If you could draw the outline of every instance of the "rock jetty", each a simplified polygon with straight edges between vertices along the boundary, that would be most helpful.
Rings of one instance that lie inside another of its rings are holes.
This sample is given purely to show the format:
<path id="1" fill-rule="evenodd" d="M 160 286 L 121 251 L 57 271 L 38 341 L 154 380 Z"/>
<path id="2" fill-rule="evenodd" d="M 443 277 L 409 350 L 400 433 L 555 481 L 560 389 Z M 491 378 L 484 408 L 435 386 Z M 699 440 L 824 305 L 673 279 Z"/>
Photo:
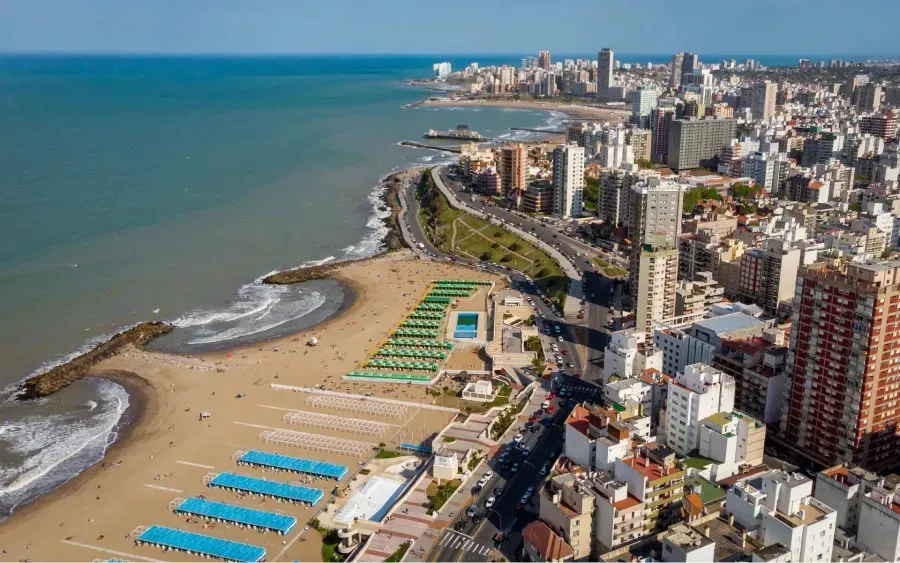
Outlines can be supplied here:
<path id="1" fill-rule="evenodd" d="M 115 335 L 105 342 L 100 344 L 90 351 L 77 357 L 42 374 L 30 378 L 23 383 L 17 394 L 17 400 L 28 400 L 47 396 L 71 384 L 85 376 L 92 367 L 101 361 L 116 355 L 130 345 L 138 347 L 142 346 L 159 336 L 169 333 L 174 328 L 169 323 L 157 322 L 145 322 Z"/>

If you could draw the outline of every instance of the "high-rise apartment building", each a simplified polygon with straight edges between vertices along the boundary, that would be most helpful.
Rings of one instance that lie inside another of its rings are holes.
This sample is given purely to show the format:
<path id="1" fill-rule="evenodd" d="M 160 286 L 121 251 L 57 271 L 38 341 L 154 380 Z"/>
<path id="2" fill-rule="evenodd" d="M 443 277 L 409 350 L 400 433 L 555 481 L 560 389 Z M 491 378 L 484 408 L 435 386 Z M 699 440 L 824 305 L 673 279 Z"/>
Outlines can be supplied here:
<path id="1" fill-rule="evenodd" d="M 677 88 L 681 85 L 684 60 L 685 53 L 681 52 L 673 55 L 672 59 L 669 83 L 669 88 Z"/>
<path id="2" fill-rule="evenodd" d="M 732 119 L 711 119 L 693 120 L 673 119 L 669 128 L 668 143 L 667 165 L 676 170 L 681 170 L 697 168 L 705 164 L 712 164 L 734 137 L 736 130 L 736 121 Z"/>
<path id="3" fill-rule="evenodd" d="M 651 110 L 656 107 L 658 94 L 659 92 L 654 88 L 642 86 L 633 92 L 632 96 L 632 109 L 631 122 L 640 128 L 649 125 L 649 118 Z"/>
<path id="4" fill-rule="evenodd" d="M 553 206 L 553 185 L 547 180 L 539 180 L 530 184 L 524 192 L 522 200 L 524 211 L 528 213 L 543 214 L 548 214 L 552 212 Z"/>
<path id="5" fill-rule="evenodd" d="M 684 82 L 684 75 L 688 75 L 693 73 L 696 70 L 700 68 L 699 55 L 686 52 L 683 57 L 682 68 L 682 82 Z"/>
<path id="6" fill-rule="evenodd" d="M 563 218 L 579 217 L 581 213 L 584 182 L 584 148 L 576 145 L 558 145 L 553 152 L 553 177 L 554 213 Z"/>
<path id="7" fill-rule="evenodd" d="M 614 52 L 608 48 L 603 48 L 598 54 L 598 77 L 597 81 L 598 87 L 598 94 L 602 95 L 606 95 L 609 89 L 615 84 L 613 76 L 614 62 Z"/>
<path id="8" fill-rule="evenodd" d="M 657 176 L 651 176 L 633 186 L 631 191 L 630 234 L 632 241 L 632 248 L 639 248 L 644 245 L 664 246 L 677 248 L 682 229 L 681 218 L 684 199 L 683 186 L 672 180 L 664 180 Z"/>
<path id="9" fill-rule="evenodd" d="M 752 90 L 752 97 L 751 112 L 754 119 L 759 120 L 767 120 L 775 115 L 776 108 L 777 84 L 770 81 L 763 81 L 753 85 Z"/>
<path id="10" fill-rule="evenodd" d="M 680 455 L 686 455 L 700 446 L 701 431 L 700 422 L 717 413 L 730 413 L 734 411 L 735 383 L 733 378 L 716 369 L 704 364 L 698 363 L 686 366 L 668 385 L 667 428 L 667 445 Z"/>
<path id="11" fill-rule="evenodd" d="M 857 113 L 865 113 L 878 111 L 881 107 L 882 88 L 880 84 L 868 83 L 857 88 L 855 105 Z"/>
<path id="12" fill-rule="evenodd" d="M 684 196 L 682 186 L 671 180 L 662 180 L 658 177 L 650 177 L 632 187 L 629 219 L 632 248 L 630 260 L 630 288 L 636 316 L 636 327 L 651 336 L 656 323 L 675 316 L 675 292 L 678 274 L 678 243 L 681 232 L 681 219 Z"/>
<path id="13" fill-rule="evenodd" d="M 886 141 L 890 141 L 896 138 L 897 128 L 896 118 L 893 112 L 888 111 L 882 114 L 862 117 L 859 121 L 860 133 L 865 134 L 869 134 L 883 139 Z"/>
<path id="14" fill-rule="evenodd" d="M 877 471 L 895 465 L 900 447 L 900 366 L 897 362 L 896 342 L 900 341 L 900 320 L 896 314 L 900 307 L 900 261 L 866 264 L 849 264 L 843 272 L 823 263 L 802 267 L 798 274 L 788 357 L 787 403 L 781 426 L 783 436 L 799 450 L 826 464 L 849 462 Z"/>
<path id="15" fill-rule="evenodd" d="M 666 164 L 668 157 L 668 148 L 669 134 L 672 122 L 675 118 L 675 107 L 658 107 L 651 110 L 650 117 L 651 143 L 651 160 L 655 163 Z"/>
<path id="16" fill-rule="evenodd" d="M 746 251 L 740 260 L 740 271 L 739 294 L 747 300 L 755 302 L 769 315 L 773 315 L 778 309 L 779 304 L 789 302 L 794 296 L 797 274 L 800 264 L 802 251 L 798 248 L 793 248 L 787 241 L 772 238 L 765 241 L 763 248 L 752 248 Z"/>
<path id="17" fill-rule="evenodd" d="M 527 153 L 526 148 L 522 145 L 518 143 L 514 145 L 502 147 L 500 156 L 499 169 L 501 184 L 500 190 L 502 196 L 506 197 L 512 194 L 518 197 L 524 190 L 528 182 L 528 172 Z"/>
<path id="18" fill-rule="evenodd" d="M 651 157 L 652 131 L 646 128 L 640 129 L 636 128 L 631 130 L 629 134 L 629 143 L 633 149 L 635 162 L 644 160 L 649 161 Z"/>
<path id="19" fill-rule="evenodd" d="M 541 50 L 538 54 L 538 62 L 537 64 L 539 68 L 545 71 L 549 71 L 551 63 L 551 52 L 548 50 Z"/>
<path id="20" fill-rule="evenodd" d="M 675 317 L 679 252 L 677 248 L 655 245 L 646 245 L 634 254 L 632 274 L 634 278 L 633 302 L 635 311 L 635 327 L 649 337 L 658 323 Z"/>

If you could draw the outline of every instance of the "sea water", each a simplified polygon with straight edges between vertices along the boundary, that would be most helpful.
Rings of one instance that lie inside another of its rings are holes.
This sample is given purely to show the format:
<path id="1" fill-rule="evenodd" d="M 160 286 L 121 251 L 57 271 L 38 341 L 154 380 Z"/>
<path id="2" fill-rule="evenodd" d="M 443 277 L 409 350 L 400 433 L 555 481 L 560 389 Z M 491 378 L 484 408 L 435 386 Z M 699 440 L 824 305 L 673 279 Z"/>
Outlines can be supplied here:
<path id="1" fill-rule="evenodd" d="M 24 405 L 11 401 L 17 382 L 82 353 L 119 330 L 148 319 L 174 322 L 177 335 L 156 343 L 184 353 L 219 348 L 297 331 L 334 313 L 344 300 L 343 288 L 334 281 L 323 280 L 286 287 L 266 287 L 259 282 L 266 273 L 295 266 L 370 256 L 382 250 L 385 211 L 379 206 L 380 178 L 399 168 L 453 161 L 453 155 L 398 146 L 401 140 L 419 140 L 427 129 L 448 129 L 466 123 L 487 137 L 530 139 L 530 132 L 510 132 L 510 127 L 560 127 L 562 114 L 489 108 L 403 109 L 405 105 L 434 93 L 401 82 L 431 73 L 431 57 L 175 58 L 169 57 L 0 57 L 0 358 L 0 514 L 63 482 L 102 456 L 129 401 L 123 388 L 112 382 L 84 380 L 49 398 Z"/>

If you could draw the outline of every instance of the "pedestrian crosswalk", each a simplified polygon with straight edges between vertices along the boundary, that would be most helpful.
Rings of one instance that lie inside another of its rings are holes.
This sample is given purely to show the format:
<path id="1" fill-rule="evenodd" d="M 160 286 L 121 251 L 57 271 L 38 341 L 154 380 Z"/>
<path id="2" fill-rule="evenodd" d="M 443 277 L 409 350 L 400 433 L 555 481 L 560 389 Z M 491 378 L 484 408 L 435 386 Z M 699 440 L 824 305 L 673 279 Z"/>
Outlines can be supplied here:
<path id="1" fill-rule="evenodd" d="M 439 543 L 443 547 L 460 550 L 483 556 L 489 555 L 494 548 L 491 546 L 485 546 L 474 541 L 473 537 L 451 530 L 447 530 Z"/>

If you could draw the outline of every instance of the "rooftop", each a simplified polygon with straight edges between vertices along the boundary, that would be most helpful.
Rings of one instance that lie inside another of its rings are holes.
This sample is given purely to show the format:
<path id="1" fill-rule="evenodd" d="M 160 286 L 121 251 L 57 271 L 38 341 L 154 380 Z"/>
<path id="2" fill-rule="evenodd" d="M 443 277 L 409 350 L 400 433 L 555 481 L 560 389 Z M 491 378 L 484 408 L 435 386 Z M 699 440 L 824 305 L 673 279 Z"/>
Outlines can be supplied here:
<path id="1" fill-rule="evenodd" d="M 732 313 L 709 319 L 705 319 L 694 323 L 694 327 L 699 327 L 707 330 L 719 335 L 734 331 L 757 327 L 760 327 L 766 323 L 749 315 L 740 312 L 736 313 Z"/>
<path id="2" fill-rule="evenodd" d="M 709 526 L 709 531 L 708 536 L 715 544 L 714 561 L 746 560 L 742 556 L 751 554 L 756 548 L 748 541 L 743 548 L 741 545 L 741 533 L 734 527 L 730 525 L 724 519 L 717 518 L 697 526 Z"/>
<path id="3" fill-rule="evenodd" d="M 777 560 L 791 553 L 790 549 L 779 543 L 775 543 L 765 547 L 755 552 L 756 557 L 757 557 L 763 561 L 772 561 Z"/>
<path id="4" fill-rule="evenodd" d="M 725 499 L 727 495 L 725 491 L 705 478 L 697 476 L 689 478 L 685 480 L 685 486 L 693 488 L 695 486 L 699 487 L 699 496 L 703 505 L 708 505 Z"/>
<path id="5" fill-rule="evenodd" d="M 670 528 L 664 539 L 686 551 L 692 551 L 704 547 L 713 543 L 711 539 L 705 536 L 701 533 L 685 524 L 680 523 Z"/>
<path id="6" fill-rule="evenodd" d="M 545 560 L 560 560 L 574 556 L 574 549 L 561 537 L 540 520 L 535 520 L 527 525 L 522 531 L 523 540 L 532 546 L 537 553 Z"/>

